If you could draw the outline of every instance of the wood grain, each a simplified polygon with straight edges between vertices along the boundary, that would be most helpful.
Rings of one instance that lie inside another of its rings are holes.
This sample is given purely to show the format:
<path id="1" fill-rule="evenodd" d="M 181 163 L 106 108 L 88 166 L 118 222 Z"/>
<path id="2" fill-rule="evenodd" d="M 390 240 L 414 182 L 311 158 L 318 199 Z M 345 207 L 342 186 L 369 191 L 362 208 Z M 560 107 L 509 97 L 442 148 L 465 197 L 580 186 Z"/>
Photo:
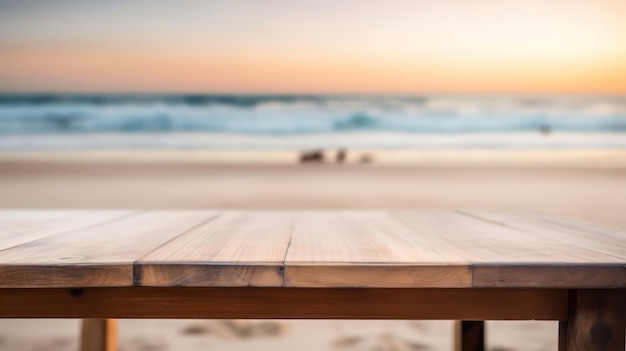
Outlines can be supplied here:
<path id="1" fill-rule="evenodd" d="M 344 210 L 339 211 L 159 211 L 128 214 L 123 211 L 0 211 L 0 237 L 8 247 L 0 251 L 0 287 L 192 286 L 197 287 L 332 287 L 430 288 L 463 287 L 612 288 L 626 287 L 626 261 L 623 257 L 626 236 L 622 233 L 535 214 L 471 210 L 458 211 L 440 210 Z"/>
<path id="2" fill-rule="evenodd" d="M 399 223 L 382 211 L 307 211 L 297 213 L 294 223 L 291 241 L 285 261 L 285 286 L 290 287 L 467 287 L 471 285 L 471 269 L 465 259 L 433 237 L 415 235 L 410 229 Z"/>
<path id="3" fill-rule="evenodd" d="M 436 210 L 424 211 L 392 211 L 391 214 L 413 228 L 416 236 L 430 233 L 446 241 L 450 248 L 470 261 L 473 267 L 473 275 L 472 286 L 479 287 L 600 287 L 623 286 L 626 272 L 626 260 L 612 255 L 585 248 L 576 244 L 564 242 L 538 232 L 521 230 L 468 213 Z"/>
<path id="4" fill-rule="evenodd" d="M 100 210 L 96 211 L 92 210 L 2 210 L 0 213 L 0 250 L 6 249 L 49 236 L 90 226 L 102 224 L 131 213 L 131 211 L 117 210 Z"/>
<path id="5" fill-rule="evenodd" d="M 155 211 L 135 214 L 112 222 L 38 239 L 0 252 L 0 287 L 75 287 L 98 286 L 133 286 L 133 262 L 147 252 L 215 215 L 212 211 Z"/>
<path id="6" fill-rule="evenodd" d="M 224 211 L 216 219 L 193 229 L 144 256 L 135 263 L 135 284 L 143 286 L 187 286 L 210 287 L 273 286 L 283 286 L 283 264 L 289 243 L 293 222 L 293 214 L 287 211 Z"/>
<path id="7" fill-rule="evenodd" d="M 441 210 L 424 210 L 422 211 L 392 211 L 391 213 L 413 227 L 415 235 L 421 235 L 425 232 L 430 232 L 444 240 L 461 255 L 468 258 L 473 263 L 576 263 L 599 262 L 606 263 L 623 263 L 624 259 L 592 250 L 587 250 L 577 245 L 565 243 L 537 233 L 516 229 L 486 220 L 478 216 L 467 215 L 465 211 L 460 212 Z"/>
<path id="8" fill-rule="evenodd" d="M 611 289 L 613 290 L 571 290 L 569 298 L 569 320 L 560 324 L 559 331 L 559 351 L 623 351 L 626 347 L 626 290 Z"/>
<path id="9" fill-rule="evenodd" d="M 549 216 L 525 210 L 464 210 L 463 212 L 468 213 L 505 226 L 531 234 L 542 239 L 560 243 L 568 248 L 576 247 L 579 252 L 586 252 L 595 260 L 601 259 L 609 255 L 626 261 L 626 234 L 613 230 L 586 223 Z"/>
<path id="10" fill-rule="evenodd" d="M 84 319 L 81 324 L 81 328 L 80 351 L 117 351 L 117 320 L 113 319 Z"/>
<path id="11" fill-rule="evenodd" d="M 505 288 L 516 287 L 570 288 L 613 288 L 626 287 L 626 264 L 594 264 L 590 263 L 580 264 L 547 264 L 495 264 L 475 265 L 473 271 L 473 287 L 501 287 Z"/>
<path id="12" fill-rule="evenodd" d="M 574 223 L 526 211 L 508 210 L 491 211 L 485 210 L 469 210 L 464 212 L 495 223 L 501 226 L 512 228 L 526 235 L 535 237 L 542 247 L 554 247 L 555 262 L 551 265 L 525 264 L 520 263 L 506 269 L 499 265 L 476 265 L 474 272 L 474 287 L 534 287 L 607 288 L 626 287 L 626 259 L 620 256 L 626 253 L 626 237 L 614 231 L 606 230 L 581 223 Z M 566 251 L 577 256 L 582 262 L 569 259 L 558 260 L 559 252 Z"/>
<path id="13" fill-rule="evenodd" d="M 567 290 L 518 289 L 425 289 L 329 288 L 173 288 L 131 287 L 125 288 L 46 289 L 0 289 L 0 317 L 37 318 L 178 318 L 220 319 L 225 318 L 278 319 L 454 319 L 477 320 L 567 320 Z"/>

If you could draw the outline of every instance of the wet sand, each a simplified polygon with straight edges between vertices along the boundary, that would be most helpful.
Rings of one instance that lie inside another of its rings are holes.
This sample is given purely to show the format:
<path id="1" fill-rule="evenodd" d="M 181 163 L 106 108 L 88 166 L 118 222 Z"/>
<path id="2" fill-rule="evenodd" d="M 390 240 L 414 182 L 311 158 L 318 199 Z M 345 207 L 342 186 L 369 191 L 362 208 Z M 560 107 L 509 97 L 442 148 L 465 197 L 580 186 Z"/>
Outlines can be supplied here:
<path id="1" fill-rule="evenodd" d="M 415 166 L 348 165 L 238 164 L 210 164 L 203 162 L 170 163 L 158 162 L 112 162 L 106 159 L 91 163 L 54 161 L 39 162 L 12 159 L 0 162 L 0 207 L 5 208 L 297 208 L 334 208 L 421 207 L 454 208 L 458 207 L 523 208 L 595 222 L 605 226 L 626 229 L 626 217 L 622 214 L 626 205 L 626 169 L 569 165 L 568 167 L 519 165 L 515 167 L 484 164 L 474 167 L 457 163 Z M 128 350 L 330 350 L 450 350 L 452 346 L 452 324 L 448 321 L 254 321 L 247 322 L 174 320 L 122 320 L 120 324 L 120 350 Z M 75 320 L 0 320 L 0 350 L 76 350 L 79 323 Z M 556 322 L 489 322 L 488 340 L 489 350 L 556 350 L 557 326 Z"/>

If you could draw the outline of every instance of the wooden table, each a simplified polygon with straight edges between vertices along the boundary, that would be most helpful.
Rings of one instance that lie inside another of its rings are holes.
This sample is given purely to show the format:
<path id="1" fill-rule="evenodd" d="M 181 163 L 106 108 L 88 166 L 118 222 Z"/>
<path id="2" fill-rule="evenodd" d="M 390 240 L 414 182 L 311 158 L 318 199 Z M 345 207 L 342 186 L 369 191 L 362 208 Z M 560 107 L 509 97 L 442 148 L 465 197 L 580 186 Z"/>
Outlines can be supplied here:
<path id="1" fill-rule="evenodd" d="M 528 212 L 471 210 L 263 211 L 222 211 L 0 210 L 0 317 L 85 318 L 83 349 L 114 349 L 114 318 L 434 319 L 474 320 L 560 320 L 560 350 L 625 350 L 626 233 Z M 482 348 L 481 323 L 466 322 L 459 330 L 458 349 L 468 350 Z"/>

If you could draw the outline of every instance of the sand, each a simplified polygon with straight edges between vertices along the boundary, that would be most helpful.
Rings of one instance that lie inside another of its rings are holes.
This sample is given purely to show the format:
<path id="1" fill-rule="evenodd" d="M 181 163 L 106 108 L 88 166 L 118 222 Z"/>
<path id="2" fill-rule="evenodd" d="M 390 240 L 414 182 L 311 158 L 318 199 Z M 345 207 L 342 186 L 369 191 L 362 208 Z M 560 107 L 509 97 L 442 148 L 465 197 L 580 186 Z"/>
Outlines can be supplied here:
<path id="1" fill-rule="evenodd" d="M 433 207 L 437 208 L 464 207 L 498 208 L 502 207 L 525 208 L 562 216 L 572 217 L 626 230 L 626 217 L 622 213 L 626 206 L 626 169 L 618 168 L 501 167 L 483 165 L 479 167 L 460 166 L 452 164 L 446 167 L 426 167 L 355 165 L 262 165 L 162 164 L 26 162 L 0 162 L 0 208 L 303 208 L 381 208 Z"/>
<path id="2" fill-rule="evenodd" d="M 563 163 L 542 163 L 527 155 L 518 156 L 532 161 L 502 163 L 483 161 L 472 164 L 459 153 L 446 161 L 388 164 L 382 162 L 366 165 L 296 165 L 292 162 L 273 162 L 209 162 L 205 159 L 185 162 L 169 162 L 162 156 L 147 162 L 115 161 L 108 156 L 89 161 L 79 158 L 23 158 L 3 155 L 0 159 L 0 208 L 333 208 L 422 207 L 449 208 L 453 207 L 524 208 L 598 223 L 605 226 L 626 229 L 626 168 L 586 163 L 575 157 Z M 120 322 L 120 350 L 347 350 L 450 350 L 452 346 L 452 323 L 447 321 L 268 321 L 124 320 Z M 0 350 L 76 350 L 79 323 L 75 320 L 0 320 Z M 557 326 L 556 322 L 488 322 L 488 338 L 489 350 L 556 350 Z M 609 158 L 602 162 L 614 165 L 620 163 Z"/>
<path id="3" fill-rule="evenodd" d="M 264 351 L 289 350 L 309 351 L 336 350 L 354 351 L 359 350 L 394 351 L 453 350 L 452 336 L 453 324 L 449 321 L 366 321 L 344 320 L 322 321 L 255 321 L 175 320 L 119 320 L 119 350 L 125 351 L 189 350 Z M 72 351 L 77 350 L 79 322 L 75 320 L 17 320 L 0 320 L 0 349 L 16 351 L 36 350 L 49 351 L 55 350 Z M 557 323 L 552 322 L 487 322 L 487 341 L 489 350 L 496 351 L 523 350 L 556 350 Z M 254 328 L 279 331 L 253 334 L 244 334 L 234 331 L 232 325 L 250 325 Z"/>

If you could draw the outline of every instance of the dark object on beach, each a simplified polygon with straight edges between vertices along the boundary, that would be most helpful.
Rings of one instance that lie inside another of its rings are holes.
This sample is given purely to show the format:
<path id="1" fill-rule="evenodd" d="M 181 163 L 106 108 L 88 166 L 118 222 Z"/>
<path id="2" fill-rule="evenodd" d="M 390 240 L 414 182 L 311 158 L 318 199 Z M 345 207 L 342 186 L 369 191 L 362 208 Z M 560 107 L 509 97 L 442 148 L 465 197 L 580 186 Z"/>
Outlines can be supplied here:
<path id="1" fill-rule="evenodd" d="M 363 164 L 367 164 L 372 162 L 373 160 L 373 159 L 372 155 L 368 154 L 364 154 L 359 158 L 359 162 Z"/>
<path id="2" fill-rule="evenodd" d="M 181 331 L 185 335 L 195 335 L 210 334 L 210 329 L 208 325 L 200 324 L 193 324 L 186 327 Z"/>
<path id="3" fill-rule="evenodd" d="M 339 163 L 344 163 L 347 157 L 347 150 L 342 148 L 337 151 L 336 158 L 336 162 Z"/>
<path id="4" fill-rule="evenodd" d="M 324 154 L 323 150 L 312 150 L 308 151 L 303 151 L 300 155 L 300 163 L 320 163 L 324 161 Z"/>
<path id="5" fill-rule="evenodd" d="M 540 130 L 541 134 L 546 135 L 546 136 L 551 134 L 552 131 L 550 126 L 548 125 L 542 125 L 540 128 Z"/>

